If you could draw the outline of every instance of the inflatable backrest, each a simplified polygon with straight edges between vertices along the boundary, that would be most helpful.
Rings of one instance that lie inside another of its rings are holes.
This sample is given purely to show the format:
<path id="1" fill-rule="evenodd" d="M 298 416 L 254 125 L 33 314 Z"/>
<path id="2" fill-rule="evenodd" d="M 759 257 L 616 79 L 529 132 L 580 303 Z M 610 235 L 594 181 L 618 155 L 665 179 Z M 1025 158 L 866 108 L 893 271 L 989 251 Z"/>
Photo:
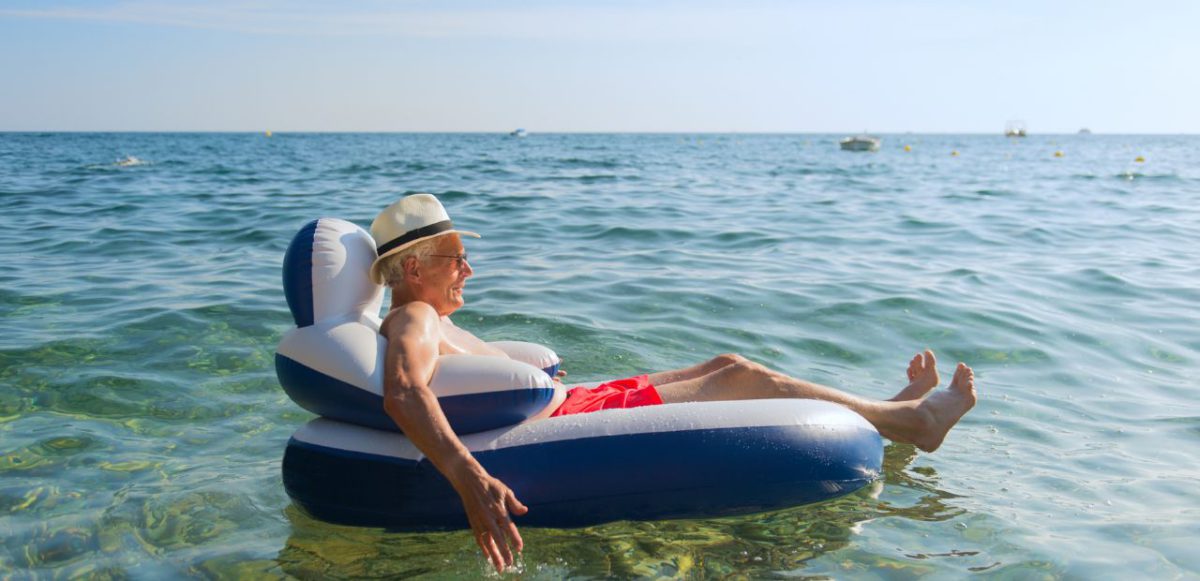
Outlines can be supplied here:
<path id="1" fill-rule="evenodd" d="M 283 269 L 284 294 L 297 326 L 283 336 L 276 354 L 276 374 L 291 399 L 311 412 L 332 419 L 378 429 L 399 431 L 383 408 L 383 365 L 387 344 L 379 332 L 383 288 L 368 279 L 369 267 L 376 257 L 375 242 L 365 230 L 347 221 L 324 217 L 305 225 L 294 237 L 285 254 Z M 476 356 L 441 356 L 430 386 L 455 432 L 466 434 L 517 424 L 542 412 L 555 395 L 551 378 L 558 366 L 558 356 L 543 346 L 520 342 L 495 343 L 513 359 Z"/>
<path id="2" fill-rule="evenodd" d="M 368 277 L 369 268 L 376 257 L 375 242 L 366 230 L 350 222 L 334 218 L 321 218 L 305 225 L 294 237 L 285 254 L 283 269 L 283 285 L 287 302 L 298 327 L 310 326 L 319 321 L 341 318 L 357 318 L 366 314 L 369 319 L 377 319 L 383 299 L 383 287 L 375 284 Z"/>

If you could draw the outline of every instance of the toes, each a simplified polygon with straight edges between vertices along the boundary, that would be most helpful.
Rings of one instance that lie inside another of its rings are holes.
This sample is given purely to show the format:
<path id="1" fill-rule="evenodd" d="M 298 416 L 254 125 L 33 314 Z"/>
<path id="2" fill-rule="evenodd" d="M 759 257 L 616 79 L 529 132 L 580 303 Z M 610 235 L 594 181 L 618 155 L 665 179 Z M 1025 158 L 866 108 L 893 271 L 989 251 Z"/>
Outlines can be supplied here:
<path id="1" fill-rule="evenodd" d="M 907 376 L 910 381 L 914 380 L 921 370 L 922 358 L 921 354 L 917 354 L 910 362 L 907 371 Z"/>
<path id="2" fill-rule="evenodd" d="M 960 362 L 956 369 L 953 383 L 965 387 L 973 385 L 974 376 L 973 369 L 968 366 L 964 363 Z"/>
<path id="3" fill-rule="evenodd" d="M 910 381 L 914 380 L 919 376 L 929 372 L 932 369 L 936 369 L 936 359 L 932 351 L 927 349 L 924 352 L 916 354 L 910 361 L 907 371 L 908 378 Z"/>

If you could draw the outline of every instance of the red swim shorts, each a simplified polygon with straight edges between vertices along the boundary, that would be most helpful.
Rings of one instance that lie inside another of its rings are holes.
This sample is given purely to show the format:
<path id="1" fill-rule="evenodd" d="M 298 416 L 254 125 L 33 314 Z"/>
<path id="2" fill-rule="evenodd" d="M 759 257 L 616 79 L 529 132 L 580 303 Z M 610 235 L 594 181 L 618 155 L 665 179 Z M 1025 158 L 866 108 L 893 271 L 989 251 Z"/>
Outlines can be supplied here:
<path id="1" fill-rule="evenodd" d="M 595 387 L 575 387 L 568 391 L 566 400 L 550 417 L 587 413 L 608 409 L 623 409 L 662 404 L 663 403 L 656 389 L 649 382 L 646 374 L 633 377 L 606 382 Z"/>

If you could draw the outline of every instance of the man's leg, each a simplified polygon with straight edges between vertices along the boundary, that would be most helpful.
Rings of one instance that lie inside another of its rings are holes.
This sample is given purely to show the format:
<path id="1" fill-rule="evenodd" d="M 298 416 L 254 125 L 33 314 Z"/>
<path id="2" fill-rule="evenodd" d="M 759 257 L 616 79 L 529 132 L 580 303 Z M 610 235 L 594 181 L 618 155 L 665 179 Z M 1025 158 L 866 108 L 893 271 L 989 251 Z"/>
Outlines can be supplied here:
<path id="1" fill-rule="evenodd" d="M 694 379 L 710 374 L 720 369 L 736 363 L 747 361 L 744 357 L 734 354 L 722 354 L 702 363 L 687 368 L 651 373 L 648 377 L 651 384 L 657 386 Z"/>
<path id="2" fill-rule="evenodd" d="M 918 373 L 919 383 L 916 378 L 891 401 L 881 401 L 858 397 L 833 388 L 790 377 L 740 357 L 729 358 L 712 372 L 675 381 L 655 384 L 664 403 L 775 398 L 817 399 L 841 404 L 860 414 L 876 427 L 882 435 L 898 442 L 911 443 L 926 451 L 932 451 L 939 447 L 948 432 L 976 402 L 973 371 L 960 362 L 949 388 L 927 397 L 903 398 L 927 392 L 934 386 L 926 388 L 931 370 L 936 384 L 936 371 L 932 365 Z M 910 376 L 914 367 L 910 362 Z"/>

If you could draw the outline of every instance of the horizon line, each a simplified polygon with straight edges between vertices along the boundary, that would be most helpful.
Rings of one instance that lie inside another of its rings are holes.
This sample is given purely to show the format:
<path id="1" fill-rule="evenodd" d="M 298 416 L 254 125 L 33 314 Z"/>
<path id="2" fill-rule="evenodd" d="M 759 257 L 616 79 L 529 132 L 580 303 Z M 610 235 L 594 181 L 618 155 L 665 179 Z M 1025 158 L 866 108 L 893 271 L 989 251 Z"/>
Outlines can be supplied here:
<path id="1" fill-rule="evenodd" d="M 96 134 L 117 133 L 212 134 L 297 134 L 429 134 L 498 135 L 509 136 L 512 130 L 286 130 L 264 129 L 199 130 L 185 129 L 91 129 L 83 130 L 61 129 L 0 129 L 0 134 L 34 134 L 57 133 Z M 757 131 L 729 130 L 562 130 L 530 131 L 526 130 L 526 137 L 533 135 L 616 135 L 626 134 L 643 135 L 695 135 L 699 134 L 720 135 L 893 135 L 992 135 L 1008 137 L 1003 131 L 883 131 L 875 132 L 853 131 L 807 131 L 803 130 Z M 1023 137 L 1010 137 L 1014 139 L 1026 139 L 1039 136 L 1092 135 L 1132 136 L 1143 135 L 1180 136 L 1196 136 L 1200 133 L 1185 132 L 1105 132 L 1090 130 L 1087 134 L 1078 131 L 1031 133 Z"/>

